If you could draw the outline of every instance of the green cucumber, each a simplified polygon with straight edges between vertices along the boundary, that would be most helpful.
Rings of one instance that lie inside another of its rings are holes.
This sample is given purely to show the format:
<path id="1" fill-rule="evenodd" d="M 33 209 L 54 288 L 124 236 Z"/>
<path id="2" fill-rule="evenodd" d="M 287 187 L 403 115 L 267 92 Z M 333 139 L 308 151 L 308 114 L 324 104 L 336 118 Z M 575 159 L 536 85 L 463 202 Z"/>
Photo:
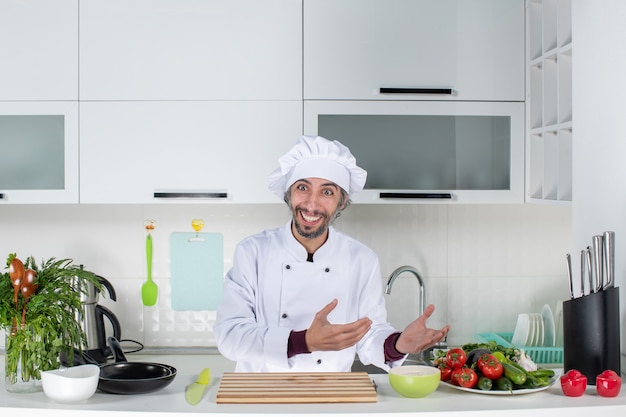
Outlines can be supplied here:
<path id="1" fill-rule="evenodd" d="M 538 368 L 537 370 L 527 372 L 531 375 L 537 378 L 545 378 L 549 379 L 555 375 L 555 373 L 553 370 L 549 369 L 542 368 Z"/>
<path id="2" fill-rule="evenodd" d="M 515 366 L 512 363 L 506 362 L 502 363 L 504 370 L 504 376 L 510 380 L 513 384 L 518 385 L 522 385 L 526 382 L 527 378 L 525 371 Z"/>
<path id="3" fill-rule="evenodd" d="M 491 390 L 493 385 L 493 381 L 485 376 L 482 375 L 478 377 L 477 388 L 481 390 Z"/>
<path id="4" fill-rule="evenodd" d="M 503 391 L 507 391 L 512 392 L 513 388 L 513 384 L 511 380 L 506 377 L 499 377 L 495 382 L 495 386 L 497 390 Z"/>

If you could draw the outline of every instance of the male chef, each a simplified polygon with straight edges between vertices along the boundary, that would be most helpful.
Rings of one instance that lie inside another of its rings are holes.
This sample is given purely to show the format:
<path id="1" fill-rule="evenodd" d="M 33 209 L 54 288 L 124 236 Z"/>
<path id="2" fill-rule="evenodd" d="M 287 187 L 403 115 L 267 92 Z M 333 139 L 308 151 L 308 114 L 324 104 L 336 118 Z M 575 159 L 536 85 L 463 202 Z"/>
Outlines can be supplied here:
<path id="1" fill-rule="evenodd" d="M 236 248 L 232 268 L 226 275 L 222 300 L 218 308 L 215 329 L 219 351 L 226 357 L 236 362 L 236 372 L 284 372 L 349 371 L 357 353 L 362 364 L 373 364 L 385 370 L 401 364 L 409 353 L 417 353 L 435 344 L 446 336 L 449 326 L 439 329 L 426 328 L 426 322 L 435 308 L 430 304 L 422 315 L 400 332 L 387 323 L 379 261 L 375 253 L 360 242 L 338 231 L 332 226 L 333 222 L 348 205 L 350 196 L 362 190 L 366 179 L 366 171 L 357 166 L 355 159 L 346 146 L 320 137 L 302 136 L 292 149 L 279 159 L 279 167 L 269 177 L 269 189 L 288 204 L 292 219 L 282 227 L 262 232 L 241 241 Z"/>

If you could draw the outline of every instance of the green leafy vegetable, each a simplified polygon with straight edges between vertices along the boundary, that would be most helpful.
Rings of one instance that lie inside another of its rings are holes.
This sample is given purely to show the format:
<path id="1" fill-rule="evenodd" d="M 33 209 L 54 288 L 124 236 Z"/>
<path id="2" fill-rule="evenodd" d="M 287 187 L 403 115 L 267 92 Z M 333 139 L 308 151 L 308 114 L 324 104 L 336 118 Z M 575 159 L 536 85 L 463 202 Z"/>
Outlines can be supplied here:
<path id="1" fill-rule="evenodd" d="M 78 285 L 81 280 L 91 282 L 101 291 L 102 286 L 94 273 L 85 270 L 80 266 L 72 264 L 70 259 L 50 259 L 42 263 L 40 268 L 33 258 L 29 257 L 25 263 L 25 268 L 30 268 L 37 272 L 37 291 L 30 297 L 26 306 L 26 325 L 12 328 L 13 323 L 20 323 L 25 300 L 21 296 L 17 307 L 14 302 L 14 290 L 8 273 L 0 274 L 0 325 L 7 334 L 6 352 L 5 356 L 8 382 L 13 384 L 17 378 L 18 360 L 20 362 L 22 380 L 27 381 L 32 378 L 39 379 L 41 371 L 59 368 L 59 355 L 64 351 L 68 358 L 73 358 L 75 347 L 79 350 L 85 345 L 86 341 L 79 317 L 82 313 L 81 296 L 83 286 Z M 8 262 L 17 255 L 10 253 Z"/>

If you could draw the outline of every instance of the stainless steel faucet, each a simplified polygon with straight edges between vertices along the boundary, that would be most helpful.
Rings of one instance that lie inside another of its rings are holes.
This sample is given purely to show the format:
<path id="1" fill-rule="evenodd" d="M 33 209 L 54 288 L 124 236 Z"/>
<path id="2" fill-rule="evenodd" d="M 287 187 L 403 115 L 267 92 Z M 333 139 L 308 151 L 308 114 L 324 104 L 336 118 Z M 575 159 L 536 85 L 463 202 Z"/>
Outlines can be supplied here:
<path id="1" fill-rule="evenodd" d="M 395 280 L 398 276 L 405 272 L 409 272 L 413 274 L 417 279 L 419 283 L 419 313 L 420 317 L 423 313 L 425 308 L 425 289 L 423 280 L 419 271 L 415 268 L 411 266 L 406 265 L 400 267 L 393 271 L 387 282 L 385 289 L 385 294 L 390 295 L 392 287 Z"/>
<path id="2" fill-rule="evenodd" d="M 391 291 L 394 282 L 397 277 L 403 273 L 408 272 L 412 273 L 417 278 L 419 285 L 419 316 L 423 315 L 425 307 L 425 288 L 423 279 L 419 271 L 415 268 L 411 266 L 405 265 L 394 270 L 389 278 L 385 288 L 385 294 L 389 295 Z M 425 363 L 431 366 L 432 362 L 434 349 L 442 349 L 447 348 L 447 344 L 444 338 L 444 340 L 415 355 L 409 355 L 410 360 L 417 363 Z"/>

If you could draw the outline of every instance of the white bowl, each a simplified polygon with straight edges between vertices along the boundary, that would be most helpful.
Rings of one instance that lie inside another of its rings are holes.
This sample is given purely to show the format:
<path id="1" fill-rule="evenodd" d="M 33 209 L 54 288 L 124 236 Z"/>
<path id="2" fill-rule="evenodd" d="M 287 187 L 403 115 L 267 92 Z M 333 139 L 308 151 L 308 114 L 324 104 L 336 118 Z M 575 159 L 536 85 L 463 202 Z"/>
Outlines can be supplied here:
<path id="1" fill-rule="evenodd" d="M 83 401 L 89 399 L 95 392 L 98 386 L 100 370 L 99 366 L 92 364 L 82 365 L 41 372 L 42 387 L 45 395 L 52 400 L 65 403 Z"/>

